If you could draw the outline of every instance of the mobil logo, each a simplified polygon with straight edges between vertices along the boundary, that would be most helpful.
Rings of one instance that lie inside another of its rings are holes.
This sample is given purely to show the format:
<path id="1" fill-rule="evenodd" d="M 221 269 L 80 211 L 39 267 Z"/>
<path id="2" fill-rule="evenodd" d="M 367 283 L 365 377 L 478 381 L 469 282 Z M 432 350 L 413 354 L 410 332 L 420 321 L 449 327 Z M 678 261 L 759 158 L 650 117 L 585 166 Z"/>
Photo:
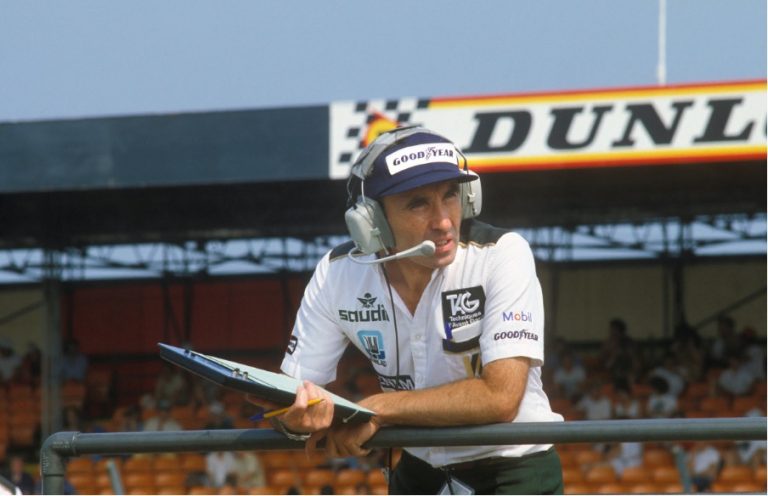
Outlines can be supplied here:
<path id="1" fill-rule="evenodd" d="M 532 314 L 530 311 L 526 312 L 523 311 L 519 312 L 513 311 L 508 312 L 502 312 L 502 321 L 506 322 L 509 321 L 528 322 L 532 322 Z"/>

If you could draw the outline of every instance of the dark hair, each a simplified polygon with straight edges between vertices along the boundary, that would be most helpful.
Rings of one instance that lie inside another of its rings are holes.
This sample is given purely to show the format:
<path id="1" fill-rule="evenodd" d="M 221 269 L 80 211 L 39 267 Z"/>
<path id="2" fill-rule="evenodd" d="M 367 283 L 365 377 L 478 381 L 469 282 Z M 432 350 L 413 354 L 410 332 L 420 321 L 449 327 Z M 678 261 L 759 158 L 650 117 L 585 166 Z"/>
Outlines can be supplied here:
<path id="1" fill-rule="evenodd" d="M 614 380 L 613 385 L 613 389 L 617 392 L 621 391 L 625 392 L 629 395 L 633 394 L 632 393 L 632 387 L 630 383 L 627 379 L 622 377 Z"/>
<path id="2" fill-rule="evenodd" d="M 610 327 L 618 329 L 622 333 L 626 332 L 627 328 L 626 324 L 624 320 L 619 318 L 612 318 L 609 323 Z"/>
<path id="3" fill-rule="evenodd" d="M 658 376 L 654 376 L 649 380 L 649 384 L 653 390 L 660 394 L 666 394 L 669 390 L 669 384 L 667 380 L 663 378 Z"/>

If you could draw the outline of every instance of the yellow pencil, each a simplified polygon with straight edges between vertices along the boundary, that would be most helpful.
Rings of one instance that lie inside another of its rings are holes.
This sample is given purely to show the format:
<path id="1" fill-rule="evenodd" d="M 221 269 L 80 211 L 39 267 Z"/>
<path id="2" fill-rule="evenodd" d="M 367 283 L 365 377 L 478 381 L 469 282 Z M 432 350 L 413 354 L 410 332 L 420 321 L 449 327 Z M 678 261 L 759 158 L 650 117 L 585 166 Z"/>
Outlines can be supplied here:
<path id="1" fill-rule="evenodd" d="M 265 413 L 255 415 L 250 419 L 256 421 L 266 419 L 286 413 L 290 407 L 286 407 L 267 412 Z M 309 400 L 307 406 L 308 407 L 312 406 L 321 402 L 325 399 L 322 398 L 314 398 L 316 399 Z"/>

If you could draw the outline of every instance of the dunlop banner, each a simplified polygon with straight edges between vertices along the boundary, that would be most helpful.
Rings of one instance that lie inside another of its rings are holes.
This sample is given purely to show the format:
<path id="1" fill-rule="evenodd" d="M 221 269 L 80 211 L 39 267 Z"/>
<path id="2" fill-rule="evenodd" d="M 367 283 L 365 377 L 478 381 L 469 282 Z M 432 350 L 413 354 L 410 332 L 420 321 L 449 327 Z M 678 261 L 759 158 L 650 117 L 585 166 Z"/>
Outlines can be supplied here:
<path id="1" fill-rule="evenodd" d="M 362 148 L 380 133 L 399 125 L 420 124 L 452 139 L 468 157 L 470 168 L 481 173 L 526 170 L 663 165 L 719 161 L 766 160 L 766 80 L 559 92 L 427 99 L 409 98 L 332 103 L 330 107 L 329 173 L 332 179 L 347 178 L 350 167 Z"/>

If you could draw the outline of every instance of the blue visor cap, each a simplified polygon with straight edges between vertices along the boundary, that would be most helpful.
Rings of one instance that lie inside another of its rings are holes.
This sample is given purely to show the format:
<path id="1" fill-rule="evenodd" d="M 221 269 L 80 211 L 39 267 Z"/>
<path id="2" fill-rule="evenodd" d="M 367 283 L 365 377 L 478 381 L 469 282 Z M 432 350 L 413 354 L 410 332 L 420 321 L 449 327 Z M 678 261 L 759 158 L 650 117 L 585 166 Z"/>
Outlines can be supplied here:
<path id="1" fill-rule="evenodd" d="M 428 133 L 417 133 L 397 142 L 380 154 L 375 161 L 371 172 L 364 180 L 364 195 L 375 199 L 399 193 L 430 184 L 451 180 L 462 182 L 468 182 L 478 178 L 460 169 L 460 155 L 454 144 L 439 135 Z"/>

